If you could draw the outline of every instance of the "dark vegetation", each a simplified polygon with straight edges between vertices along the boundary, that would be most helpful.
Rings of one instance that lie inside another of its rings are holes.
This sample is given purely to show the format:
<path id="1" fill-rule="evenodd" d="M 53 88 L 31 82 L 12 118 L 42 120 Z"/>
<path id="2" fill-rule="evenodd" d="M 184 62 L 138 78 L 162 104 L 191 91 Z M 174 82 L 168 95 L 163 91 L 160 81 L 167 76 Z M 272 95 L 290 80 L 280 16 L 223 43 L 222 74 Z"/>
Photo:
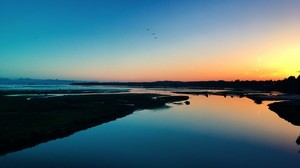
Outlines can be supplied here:
<path id="1" fill-rule="evenodd" d="M 270 110 L 274 111 L 278 116 L 289 122 L 293 124 L 293 125 L 300 126 L 300 102 L 298 101 L 284 101 L 280 102 L 275 102 L 268 105 Z M 299 141 L 300 143 L 300 140 Z"/>
<path id="2" fill-rule="evenodd" d="M 138 109 L 148 109 L 162 107 L 168 102 L 183 101 L 188 99 L 188 96 L 169 96 L 154 94 L 132 94 L 128 93 L 124 94 L 105 94 L 91 95 L 63 96 L 47 98 L 33 98 L 28 100 L 26 96 L 18 96 L 14 97 L 4 96 L 3 91 L 0 95 L 0 155 L 19 150 L 29 147 L 54 139 L 68 136 L 80 130 L 86 129 L 91 127 L 123 117 L 132 113 Z"/>
<path id="3" fill-rule="evenodd" d="M 268 105 L 270 110 L 271 110 L 277 114 L 280 117 L 290 123 L 296 126 L 300 126 L 300 101 L 288 100 L 290 101 L 287 101 L 275 102 Z M 296 140 L 296 144 L 299 145 L 300 145 L 300 136 L 298 136 L 298 138 Z M 300 154 L 300 151 L 299 152 Z"/>
<path id="4" fill-rule="evenodd" d="M 243 81 L 239 80 L 231 81 L 225 81 L 221 80 L 217 81 L 194 81 L 190 82 L 172 81 L 168 81 L 146 82 L 102 82 L 104 83 L 96 82 L 76 83 L 72 83 L 72 85 L 122 85 L 140 87 L 150 88 L 153 87 L 165 87 L 169 88 L 171 87 L 176 88 L 180 87 L 191 88 L 207 88 L 222 89 L 227 88 L 244 89 L 248 89 L 268 91 L 278 91 L 288 93 L 300 93 L 300 74 L 297 78 L 293 76 L 291 76 L 285 79 L 276 81 L 269 80 L 267 81 Z"/>

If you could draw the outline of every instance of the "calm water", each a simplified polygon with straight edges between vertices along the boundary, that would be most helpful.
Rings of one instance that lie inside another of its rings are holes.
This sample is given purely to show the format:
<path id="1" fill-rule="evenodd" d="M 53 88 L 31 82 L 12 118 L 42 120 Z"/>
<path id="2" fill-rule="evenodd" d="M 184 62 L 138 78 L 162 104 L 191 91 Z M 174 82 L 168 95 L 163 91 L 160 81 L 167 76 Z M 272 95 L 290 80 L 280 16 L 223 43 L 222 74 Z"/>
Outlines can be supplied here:
<path id="1" fill-rule="evenodd" d="M 191 105 L 170 105 L 164 108 L 153 110 L 142 110 L 123 118 L 86 130 L 78 132 L 66 138 L 55 140 L 27 149 L 0 157 L 0 167 L 123 167 L 243 167 L 300 167 L 300 147 L 295 142 L 300 133 L 300 128 L 291 124 L 280 118 L 273 112 L 269 110 L 266 103 L 258 105 L 246 98 L 226 98 L 219 96 L 190 96 Z"/>

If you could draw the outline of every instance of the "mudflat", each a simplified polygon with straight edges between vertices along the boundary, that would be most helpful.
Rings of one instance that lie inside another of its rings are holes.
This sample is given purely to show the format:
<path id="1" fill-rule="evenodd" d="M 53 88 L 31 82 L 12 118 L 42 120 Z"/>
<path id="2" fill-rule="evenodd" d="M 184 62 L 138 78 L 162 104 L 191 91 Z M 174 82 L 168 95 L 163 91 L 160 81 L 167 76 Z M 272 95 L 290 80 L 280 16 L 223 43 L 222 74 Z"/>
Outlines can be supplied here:
<path id="1" fill-rule="evenodd" d="M 5 96 L 9 93 L 0 93 L 0 156 L 11 152 L 21 150 L 25 148 L 31 147 L 43 142 L 68 136 L 78 131 L 102 124 L 106 122 L 112 121 L 130 114 L 139 109 L 150 109 L 162 107 L 167 103 L 188 100 L 189 96 L 174 96 L 155 94 L 118 93 L 112 94 L 78 95 L 73 95 L 49 97 L 31 97 L 29 100 L 28 96 Z"/>

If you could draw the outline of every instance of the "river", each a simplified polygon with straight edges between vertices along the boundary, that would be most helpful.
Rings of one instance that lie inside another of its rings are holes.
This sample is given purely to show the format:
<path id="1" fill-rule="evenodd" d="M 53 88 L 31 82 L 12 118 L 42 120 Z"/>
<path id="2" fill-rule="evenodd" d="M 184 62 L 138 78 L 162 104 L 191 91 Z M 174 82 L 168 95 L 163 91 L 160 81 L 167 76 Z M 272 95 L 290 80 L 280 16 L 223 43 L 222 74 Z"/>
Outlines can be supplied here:
<path id="1" fill-rule="evenodd" d="M 158 109 L 137 111 L 130 115 L 120 119 L 78 132 L 68 137 L 51 141 L 20 151 L 8 154 L 0 157 L 0 167 L 11 167 L 15 168 L 22 167 L 150 167 L 241 167 L 245 168 L 249 167 L 279 167 L 300 168 L 300 147 L 295 142 L 300 133 L 300 127 L 295 126 L 281 118 L 275 113 L 269 110 L 266 102 L 259 105 L 247 98 L 214 96 L 190 96 L 190 105 L 169 104 L 165 107 Z M 136 89 L 132 92 L 151 92 L 168 93 L 168 91 L 155 91 L 140 89 Z"/>

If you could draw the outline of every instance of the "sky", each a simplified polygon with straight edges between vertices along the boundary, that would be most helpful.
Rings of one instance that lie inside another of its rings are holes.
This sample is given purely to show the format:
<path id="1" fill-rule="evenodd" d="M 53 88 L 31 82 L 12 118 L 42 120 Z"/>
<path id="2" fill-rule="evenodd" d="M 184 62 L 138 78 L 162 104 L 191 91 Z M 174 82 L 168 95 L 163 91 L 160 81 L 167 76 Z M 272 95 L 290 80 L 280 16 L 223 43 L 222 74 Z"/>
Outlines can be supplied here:
<path id="1" fill-rule="evenodd" d="M 273 80 L 282 79 L 292 75 L 298 76 L 300 71 L 300 0 L 140 0 L 9 0 L 0 0 L 0 77 L 13 78 L 26 77 L 44 79 L 60 79 L 114 81 L 152 81 L 167 80 L 186 81 L 209 80 Z"/>

